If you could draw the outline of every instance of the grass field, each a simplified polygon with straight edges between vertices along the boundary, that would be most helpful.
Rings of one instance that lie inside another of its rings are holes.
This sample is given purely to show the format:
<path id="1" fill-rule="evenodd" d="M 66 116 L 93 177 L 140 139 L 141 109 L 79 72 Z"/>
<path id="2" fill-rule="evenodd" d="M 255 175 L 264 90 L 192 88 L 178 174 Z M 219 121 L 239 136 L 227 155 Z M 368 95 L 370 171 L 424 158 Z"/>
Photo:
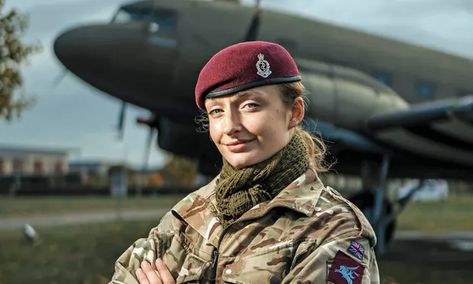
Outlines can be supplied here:
<path id="1" fill-rule="evenodd" d="M 134 197 L 125 199 L 118 201 L 109 197 L 98 197 L 94 196 L 76 197 L 22 197 L 10 198 L 6 197 L 0 198 L 0 218 L 9 217 L 15 217 L 33 215 L 58 214 L 69 212 L 80 212 L 106 210 L 115 209 L 119 201 L 121 207 L 131 209 L 140 209 L 169 208 L 183 198 L 183 195 L 160 195 L 161 196 Z"/>
<path id="2" fill-rule="evenodd" d="M 442 232 L 454 230 L 461 231 L 473 231 L 473 195 L 465 195 L 463 196 L 455 196 L 443 201 L 427 202 L 415 202 L 408 204 L 407 208 L 399 215 L 398 222 L 398 230 L 416 230 L 428 232 Z"/>
<path id="3" fill-rule="evenodd" d="M 0 283 L 67 283 L 71 284 L 76 283 L 107 283 L 113 272 L 113 264 L 117 257 L 136 239 L 140 237 L 146 237 L 150 228 L 156 225 L 156 221 L 143 221 L 139 222 L 122 222 L 76 226 L 68 226 L 39 230 L 41 238 L 39 243 L 32 245 L 24 239 L 20 232 L 13 231 L 0 232 Z"/>
<path id="4" fill-rule="evenodd" d="M 119 222 L 47 228 L 38 228 L 42 240 L 34 245 L 28 243 L 18 231 L 0 231 L 0 283 L 106 283 L 113 272 L 113 264 L 116 258 L 137 238 L 146 236 L 151 228 L 156 225 L 156 221 L 145 221 L 136 222 Z M 472 254 L 453 251 L 445 245 L 437 244 L 403 242 L 405 243 L 394 243 L 389 254 L 378 259 L 383 283 L 389 284 L 400 283 L 470 283 L 473 276 L 468 267 L 473 263 Z M 451 197 L 448 201 L 429 203 L 411 203 L 400 216 L 398 227 L 403 230 L 420 230 L 428 232 L 439 232 L 449 230 L 473 230 L 473 196 Z M 114 208 L 116 202 L 107 198 L 67 198 L 19 199 L 0 199 L 0 217 L 36 214 L 43 214 L 108 209 Z M 123 200 L 124 207 L 131 208 L 170 208 L 179 197 L 150 198 Z"/>

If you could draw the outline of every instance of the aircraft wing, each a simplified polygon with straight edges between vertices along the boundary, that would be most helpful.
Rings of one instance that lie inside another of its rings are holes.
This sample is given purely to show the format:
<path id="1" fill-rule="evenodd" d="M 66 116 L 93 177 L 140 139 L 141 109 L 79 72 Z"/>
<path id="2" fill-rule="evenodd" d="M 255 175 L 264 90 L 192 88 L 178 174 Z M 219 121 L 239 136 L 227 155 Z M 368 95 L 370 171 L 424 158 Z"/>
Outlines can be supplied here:
<path id="1" fill-rule="evenodd" d="M 436 122 L 456 120 L 464 122 L 468 124 L 472 127 L 471 132 L 473 129 L 473 96 L 466 96 L 461 98 L 436 101 L 422 104 L 418 104 L 413 106 L 407 110 L 397 112 L 378 115 L 371 117 L 367 122 L 368 129 L 377 131 L 378 130 L 385 130 L 390 128 L 403 127 L 415 127 L 420 125 L 424 125 Z M 473 131 L 471 135 L 470 140 L 473 141 Z"/>
<path id="2" fill-rule="evenodd" d="M 318 121 L 306 127 L 322 136 L 326 140 L 331 154 L 338 160 L 335 167 L 338 171 L 350 174 L 359 174 L 359 165 L 357 161 L 376 157 L 380 155 L 387 155 L 391 156 L 390 177 L 445 178 L 453 178 L 473 180 L 473 96 L 462 97 L 462 98 L 438 101 L 415 105 L 407 110 L 372 116 L 366 122 L 366 131 L 362 133 L 338 127 L 328 123 Z"/>

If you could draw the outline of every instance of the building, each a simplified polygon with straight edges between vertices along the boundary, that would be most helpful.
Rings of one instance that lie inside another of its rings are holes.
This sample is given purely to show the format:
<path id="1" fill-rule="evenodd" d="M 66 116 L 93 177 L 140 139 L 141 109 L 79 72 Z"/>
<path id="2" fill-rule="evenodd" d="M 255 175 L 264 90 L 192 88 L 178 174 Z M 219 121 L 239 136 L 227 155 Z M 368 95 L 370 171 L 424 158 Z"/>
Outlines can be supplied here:
<path id="1" fill-rule="evenodd" d="M 89 160 L 87 161 L 73 161 L 69 163 L 69 169 L 71 173 L 79 174 L 82 185 L 83 184 L 97 186 L 104 186 L 108 185 L 109 181 L 109 172 L 110 168 L 114 165 L 114 163 L 100 160 Z"/>
<path id="2" fill-rule="evenodd" d="M 0 176 L 45 176 L 64 175 L 68 173 L 69 169 L 67 161 L 67 157 L 69 150 L 57 150 L 42 148 L 7 146 L 0 145 Z"/>

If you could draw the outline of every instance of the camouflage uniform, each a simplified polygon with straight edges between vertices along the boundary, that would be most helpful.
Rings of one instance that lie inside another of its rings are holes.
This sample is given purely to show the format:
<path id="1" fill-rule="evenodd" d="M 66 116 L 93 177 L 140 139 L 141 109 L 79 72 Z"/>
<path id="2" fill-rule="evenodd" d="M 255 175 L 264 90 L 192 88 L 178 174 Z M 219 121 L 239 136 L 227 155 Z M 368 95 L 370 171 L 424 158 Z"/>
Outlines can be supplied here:
<path id="1" fill-rule="evenodd" d="M 372 228 L 360 211 L 331 188 L 324 186 L 313 172 L 309 170 L 277 195 L 273 200 L 259 204 L 244 214 L 233 224 L 224 230 L 215 216 L 215 180 L 185 198 L 163 217 L 159 225 L 152 229 L 147 239 L 140 239 L 118 258 L 111 283 L 137 283 L 135 272 L 144 258 L 152 264 L 156 257 L 161 257 L 178 283 L 220 283 L 224 282 L 233 283 L 379 283 L 378 269 L 373 248 L 376 241 Z"/>

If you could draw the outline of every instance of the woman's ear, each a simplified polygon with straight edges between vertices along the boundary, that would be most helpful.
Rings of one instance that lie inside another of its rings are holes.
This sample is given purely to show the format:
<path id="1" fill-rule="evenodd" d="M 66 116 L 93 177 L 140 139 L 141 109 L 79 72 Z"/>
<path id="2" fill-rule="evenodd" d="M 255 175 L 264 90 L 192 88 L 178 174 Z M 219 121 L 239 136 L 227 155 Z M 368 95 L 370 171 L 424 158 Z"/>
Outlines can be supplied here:
<path id="1" fill-rule="evenodd" d="M 298 126 L 302 121 L 304 117 L 305 112 L 304 101 L 302 97 L 296 97 L 294 101 L 293 105 L 291 109 L 291 117 L 289 123 L 289 128 L 292 128 Z"/>

